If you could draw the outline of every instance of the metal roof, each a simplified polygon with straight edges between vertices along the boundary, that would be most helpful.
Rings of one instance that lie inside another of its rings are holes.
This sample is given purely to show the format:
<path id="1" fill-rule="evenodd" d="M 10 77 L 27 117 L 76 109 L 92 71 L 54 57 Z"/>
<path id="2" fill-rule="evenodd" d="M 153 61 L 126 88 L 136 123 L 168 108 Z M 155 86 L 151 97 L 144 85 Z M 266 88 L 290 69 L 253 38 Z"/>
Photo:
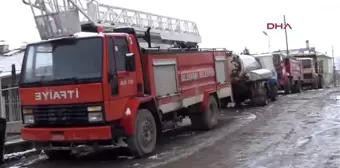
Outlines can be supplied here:
<path id="1" fill-rule="evenodd" d="M 257 57 L 273 57 L 273 54 L 271 53 L 262 53 L 260 54 L 252 54 L 252 56 Z"/>
<path id="2" fill-rule="evenodd" d="M 22 63 L 24 54 L 24 50 L 22 49 L 15 49 L 8 52 L 3 55 L 0 56 L 0 78 L 6 77 L 11 75 L 11 66 L 13 63 L 16 67 L 17 74 L 19 74 L 21 70 Z"/>

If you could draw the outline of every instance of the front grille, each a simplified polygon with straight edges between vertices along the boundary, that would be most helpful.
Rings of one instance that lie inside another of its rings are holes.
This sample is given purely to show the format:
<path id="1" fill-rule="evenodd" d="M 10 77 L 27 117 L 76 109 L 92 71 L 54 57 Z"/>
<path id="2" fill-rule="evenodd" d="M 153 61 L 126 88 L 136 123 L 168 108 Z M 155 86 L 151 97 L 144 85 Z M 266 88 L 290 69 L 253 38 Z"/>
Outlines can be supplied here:
<path id="1" fill-rule="evenodd" d="M 313 74 L 304 74 L 304 79 L 312 79 L 313 78 Z"/>
<path id="2" fill-rule="evenodd" d="M 34 118 L 35 122 L 35 125 L 81 125 L 88 124 L 88 117 L 87 106 L 81 105 L 71 105 L 73 106 L 67 105 L 63 106 L 57 105 L 58 106 L 51 105 L 53 106 L 49 106 L 41 107 L 41 106 L 34 108 L 33 113 Z"/>

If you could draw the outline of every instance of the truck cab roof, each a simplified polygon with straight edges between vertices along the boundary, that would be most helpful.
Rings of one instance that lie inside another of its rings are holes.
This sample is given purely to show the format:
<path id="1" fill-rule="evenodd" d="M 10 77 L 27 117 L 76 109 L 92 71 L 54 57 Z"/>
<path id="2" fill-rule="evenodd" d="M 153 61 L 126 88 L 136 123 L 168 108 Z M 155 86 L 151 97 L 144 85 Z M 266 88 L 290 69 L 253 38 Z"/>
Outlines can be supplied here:
<path id="1" fill-rule="evenodd" d="M 41 40 L 34 42 L 29 43 L 29 45 L 32 44 L 37 44 L 51 41 L 67 38 L 72 36 L 73 37 L 78 38 L 82 38 L 97 37 L 104 37 L 104 34 L 100 33 L 86 32 L 80 32 L 73 34 L 69 36 L 66 36 L 57 38 L 53 38 L 46 40 Z"/>
<path id="2" fill-rule="evenodd" d="M 312 60 L 314 58 L 296 58 L 299 60 Z"/>

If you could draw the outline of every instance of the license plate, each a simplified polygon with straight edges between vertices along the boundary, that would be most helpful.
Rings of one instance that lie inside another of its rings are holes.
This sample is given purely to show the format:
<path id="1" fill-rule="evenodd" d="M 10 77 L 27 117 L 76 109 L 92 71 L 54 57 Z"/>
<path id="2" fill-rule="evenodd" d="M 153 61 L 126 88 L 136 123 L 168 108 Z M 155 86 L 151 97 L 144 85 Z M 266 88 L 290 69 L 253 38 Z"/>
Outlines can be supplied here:
<path id="1" fill-rule="evenodd" d="M 52 140 L 57 141 L 65 140 L 65 138 L 64 133 L 52 133 Z"/>

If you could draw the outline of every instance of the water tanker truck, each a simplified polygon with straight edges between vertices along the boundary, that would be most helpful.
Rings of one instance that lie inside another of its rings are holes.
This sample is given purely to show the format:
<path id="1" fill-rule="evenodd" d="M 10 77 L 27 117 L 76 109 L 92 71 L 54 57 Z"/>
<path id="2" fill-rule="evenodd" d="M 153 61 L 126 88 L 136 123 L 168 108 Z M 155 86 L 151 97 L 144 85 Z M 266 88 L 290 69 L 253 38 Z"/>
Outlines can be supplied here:
<path id="1" fill-rule="evenodd" d="M 250 55 L 238 55 L 234 54 L 231 63 L 233 68 L 231 72 L 232 80 L 232 87 L 234 103 L 238 106 L 243 102 L 247 100 L 251 100 L 251 104 L 256 105 L 264 105 L 268 104 L 270 99 L 275 100 L 277 95 L 277 89 L 275 89 L 276 83 L 271 83 L 269 79 L 271 79 L 274 75 L 272 71 L 268 69 L 263 68 L 261 64 L 254 56 Z"/>

